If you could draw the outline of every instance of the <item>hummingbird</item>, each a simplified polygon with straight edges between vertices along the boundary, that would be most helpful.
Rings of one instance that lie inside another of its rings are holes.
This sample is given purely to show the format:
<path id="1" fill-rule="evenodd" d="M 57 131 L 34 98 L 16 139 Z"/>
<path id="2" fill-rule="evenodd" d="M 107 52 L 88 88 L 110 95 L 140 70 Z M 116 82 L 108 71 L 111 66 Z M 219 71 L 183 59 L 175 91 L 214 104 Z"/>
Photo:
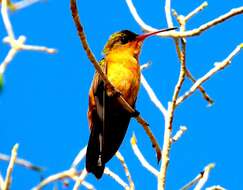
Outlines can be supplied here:
<path id="1" fill-rule="evenodd" d="M 106 89 L 105 85 L 99 74 L 96 71 L 89 91 L 88 116 L 89 128 L 91 132 L 88 143 L 86 155 L 86 171 L 94 174 L 98 180 L 102 177 L 106 163 L 113 157 L 119 148 L 124 138 L 131 118 L 139 114 L 139 112 L 132 114 L 127 111 L 118 101 L 116 96 L 112 96 L 112 92 Z M 146 33 L 139 35 L 128 30 L 122 30 L 111 35 L 103 50 L 104 57 L 99 63 L 104 72 L 111 83 L 131 106 L 135 109 L 135 105 L 140 85 L 140 73 L 139 56 L 143 42 L 148 37 L 163 32 L 176 29 L 177 28 L 169 28 L 167 29 L 159 30 L 154 32 Z"/>

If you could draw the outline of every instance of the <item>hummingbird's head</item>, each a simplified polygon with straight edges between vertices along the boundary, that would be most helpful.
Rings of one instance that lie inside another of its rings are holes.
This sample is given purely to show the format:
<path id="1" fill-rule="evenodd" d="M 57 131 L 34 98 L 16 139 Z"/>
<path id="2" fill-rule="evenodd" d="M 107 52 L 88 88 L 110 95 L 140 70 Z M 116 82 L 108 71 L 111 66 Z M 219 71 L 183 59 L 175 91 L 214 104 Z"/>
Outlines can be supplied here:
<path id="1" fill-rule="evenodd" d="M 103 50 L 103 54 L 105 54 L 105 55 L 115 50 L 119 51 L 119 50 L 131 48 L 131 46 L 137 44 L 136 39 L 138 36 L 137 34 L 132 32 L 128 30 L 123 30 L 119 32 L 117 32 L 111 35 Z"/>
<path id="2" fill-rule="evenodd" d="M 167 28 L 169 29 L 164 29 L 152 32 L 146 33 L 139 35 L 128 30 L 123 30 L 119 32 L 117 32 L 111 35 L 103 50 L 103 54 L 106 55 L 114 51 L 119 52 L 123 51 L 123 50 L 131 53 L 135 55 L 138 55 L 139 53 L 143 42 L 147 37 L 163 32 L 176 29 L 177 28 Z"/>

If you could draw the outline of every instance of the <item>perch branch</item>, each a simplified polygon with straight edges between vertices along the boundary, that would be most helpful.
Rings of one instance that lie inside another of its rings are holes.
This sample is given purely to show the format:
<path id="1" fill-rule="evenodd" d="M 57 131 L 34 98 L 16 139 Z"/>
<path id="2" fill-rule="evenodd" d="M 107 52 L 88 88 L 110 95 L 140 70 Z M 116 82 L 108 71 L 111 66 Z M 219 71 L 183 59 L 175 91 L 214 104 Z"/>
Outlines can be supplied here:
<path id="1" fill-rule="evenodd" d="M 107 89 L 115 94 L 116 94 L 120 95 L 117 98 L 120 104 L 129 112 L 135 114 L 136 112 L 126 101 L 119 93 L 115 88 L 110 82 L 107 77 L 102 70 L 94 55 L 90 49 L 87 41 L 85 35 L 84 31 L 79 18 L 76 2 L 76 0 L 71 0 L 71 5 L 72 15 L 81 41 L 84 49 L 89 59 L 101 77 L 105 84 Z M 139 115 L 135 117 L 138 122 L 142 125 L 150 139 L 152 143 L 153 147 L 155 147 L 155 148 L 157 155 L 157 159 L 160 160 L 161 158 L 161 153 L 159 145 L 156 140 L 149 127 L 148 123 Z"/>

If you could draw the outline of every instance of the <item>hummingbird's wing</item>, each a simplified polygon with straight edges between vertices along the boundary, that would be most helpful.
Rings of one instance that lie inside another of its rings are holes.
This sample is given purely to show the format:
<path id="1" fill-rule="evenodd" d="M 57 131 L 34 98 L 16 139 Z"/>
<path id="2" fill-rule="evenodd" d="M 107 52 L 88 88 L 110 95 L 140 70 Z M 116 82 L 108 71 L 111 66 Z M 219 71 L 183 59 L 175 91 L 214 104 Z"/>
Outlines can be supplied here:
<path id="1" fill-rule="evenodd" d="M 106 92 L 103 81 L 96 72 L 91 88 L 89 98 L 89 105 L 88 114 L 89 124 L 91 132 L 88 144 L 86 156 L 86 168 L 88 172 L 92 172 L 98 179 L 102 176 L 104 169 L 106 161 L 107 162 L 112 158 L 117 151 L 123 140 L 128 127 L 131 116 L 119 103 L 116 97 L 109 97 Z M 105 64 L 103 60 L 102 65 L 105 69 Z"/>

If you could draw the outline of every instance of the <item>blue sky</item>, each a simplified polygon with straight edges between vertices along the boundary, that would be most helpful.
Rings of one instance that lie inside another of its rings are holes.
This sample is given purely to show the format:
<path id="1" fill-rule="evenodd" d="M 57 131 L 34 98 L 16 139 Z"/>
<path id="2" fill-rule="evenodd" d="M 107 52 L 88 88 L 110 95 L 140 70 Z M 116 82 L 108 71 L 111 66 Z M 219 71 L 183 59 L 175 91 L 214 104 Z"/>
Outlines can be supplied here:
<path id="1" fill-rule="evenodd" d="M 73 23 L 69 6 L 69 1 L 59 1 L 49 0 L 10 14 L 11 19 L 16 35 L 27 35 L 27 43 L 32 44 L 44 45 L 58 49 L 58 53 L 54 55 L 35 52 L 20 52 L 10 64 L 4 76 L 5 82 L 4 90 L 0 96 L 0 152 L 9 154 L 12 147 L 16 142 L 20 143 L 19 156 L 45 168 L 44 177 L 68 168 L 76 154 L 87 142 L 89 133 L 86 115 L 87 109 L 88 92 L 94 71 L 81 46 Z M 200 93 L 196 92 L 191 98 L 186 100 L 175 112 L 174 133 L 182 125 L 189 127 L 186 133 L 172 148 L 167 180 L 167 189 L 178 189 L 194 177 L 210 162 L 216 163 L 216 167 L 211 173 L 207 186 L 220 184 L 227 189 L 243 189 L 242 181 L 243 159 L 242 149 L 243 139 L 242 103 L 243 91 L 242 85 L 243 59 L 242 52 L 234 58 L 230 66 L 217 74 L 203 85 L 215 102 L 212 107 L 207 107 L 207 103 L 203 100 Z M 242 29 L 243 16 L 238 16 L 209 30 L 201 35 L 188 39 L 187 58 L 187 64 L 194 76 L 198 78 L 213 67 L 214 62 L 223 60 L 236 46 L 242 42 Z M 125 1 L 86 1 L 82 3 L 78 1 L 80 15 L 90 45 L 98 60 L 102 58 L 101 51 L 110 34 L 123 29 L 128 29 L 138 33 L 142 32 L 130 14 Z M 171 99 L 173 91 L 179 72 L 179 66 L 174 47 L 173 40 L 153 37 L 145 41 L 140 58 L 141 64 L 151 61 L 153 66 L 143 72 L 146 78 L 164 105 Z M 137 189 L 155 189 L 157 185 L 155 178 L 142 167 L 132 152 L 129 141 L 134 131 L 138 140 L 138 144 L 145 156 L 154 167 L 159 168 L 148 138 L 134 119 L 130 124 L 126 137 L 120 149 L 126 159 Z M 149 123 L 161 146 L 162 145 L 164 124 L 161 114 L 150 101 L 143 87 L 141 87 L 137 103 L 137 108 Z M 242 6 L 242 0 L 229 1 L 225 0 L 218 1 L 208 0 L 209 7 L 188 22 L 187 28 L 192 29 L 236 7 Z M 159 28 L 166 27 L 162 1 L 134 0 L 137 9 L 143 20 L 152 26 Z M 40 179 L 39 174 L 21 167 L 14 168 L 12 190 L 29 189 L 38 183 Z M 88 176 L 87 180 L 95 185 L 96 189 L 123 189 L 105 175 L 99 182 L 92 176 Z M 177 0 L 173 2 L 172 7 L 182 14 L 186 14 L 203 2 L 190 0 L 186 2 Z M 125 179 L 122 168 L 114 157 L 107 165 Z M 4 58 L 8 50 L 6 45 L 0 43 L 0 61 Z M 0 21 L 0 39 L 6 35 L 2 21 Z M 6 169 L 7 163 L 0 161 L 0 168 L 2 174 Z M 192 83 L 187 80 L 182 90 L 187 90 Z M 45 189 L 54 189 L 52 184 Z M 62 187 L 61 183 L 57 184 Z"/>

